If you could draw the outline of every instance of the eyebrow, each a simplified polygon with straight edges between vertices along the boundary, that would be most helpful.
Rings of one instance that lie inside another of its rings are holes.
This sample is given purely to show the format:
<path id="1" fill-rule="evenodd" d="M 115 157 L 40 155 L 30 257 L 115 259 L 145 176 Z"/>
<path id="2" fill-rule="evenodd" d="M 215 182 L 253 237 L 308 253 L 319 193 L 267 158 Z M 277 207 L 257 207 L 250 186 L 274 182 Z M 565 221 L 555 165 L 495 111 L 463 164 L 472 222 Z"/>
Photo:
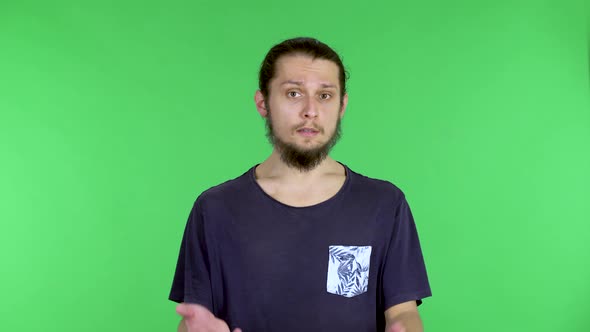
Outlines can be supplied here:
<path id="1" fill-rule="evenodd" d="M 300 86 L 303 85 L 303 81 L 300 81 L 289 80 L 285 81 L 280 84 L 281 86 L 284 85 L 291 84 Z M 337 86 L 332 84 L 322 83 L 319 85 L 323 88 L 337 88 Z"/>

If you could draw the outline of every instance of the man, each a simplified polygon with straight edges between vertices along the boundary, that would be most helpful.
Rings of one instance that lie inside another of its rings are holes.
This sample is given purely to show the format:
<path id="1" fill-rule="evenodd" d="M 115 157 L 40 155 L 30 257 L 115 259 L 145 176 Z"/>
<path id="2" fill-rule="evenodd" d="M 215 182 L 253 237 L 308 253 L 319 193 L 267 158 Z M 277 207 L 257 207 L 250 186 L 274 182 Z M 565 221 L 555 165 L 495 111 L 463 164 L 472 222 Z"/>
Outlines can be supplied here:
<path id="1" fill-rule="evenodd" d="M 411 332 L 424 331 L 417 308 L 422 299 L 431 295 L 415 225 L 403 193 L 391 183 L 362 176 L 329 157 L 328 153 L 340 137 L 340 124 L 348 102 L 345 71 L 339 56 L 328 46 L 312 38 L 294 38 L 276 45 L 269 51 L 260 68 L 259 89 L 255 95 L 256 108 L 267 124 L 267 135 L 274 148 L 269 158 L 237 178 L 203 192 L 195 202 L 186 226 L 170 297 L 172 301 L 181 302 L 176 311 L 182 316 L 178 331 L 244 332 L 333 331 L 357 332 L 364 331 Z"/>

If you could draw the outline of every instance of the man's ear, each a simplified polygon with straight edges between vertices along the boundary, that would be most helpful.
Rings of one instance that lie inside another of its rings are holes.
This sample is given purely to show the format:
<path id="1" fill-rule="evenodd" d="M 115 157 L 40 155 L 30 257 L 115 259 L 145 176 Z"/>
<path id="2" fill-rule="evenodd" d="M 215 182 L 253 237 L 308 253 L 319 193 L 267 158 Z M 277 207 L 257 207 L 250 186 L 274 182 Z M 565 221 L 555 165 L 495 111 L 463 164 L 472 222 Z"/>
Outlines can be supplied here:
<path id="1" fill-rule="evenodd" d="M 346 110 L 346 109 L 348 102 L 348 94 L 346 93 L 343 97 L 340 111 L 339 114 L 341 119 L 343 117 Z"/>
<path id="2" fill-rule="evenodd" d="M 261 91 L 257 90 L 254 97 L 255 101 L 255 104 L 258 112 L 262 117 L 266 117 L 268 115 L 268 111 L 266 107 L 265 99 Z"/>

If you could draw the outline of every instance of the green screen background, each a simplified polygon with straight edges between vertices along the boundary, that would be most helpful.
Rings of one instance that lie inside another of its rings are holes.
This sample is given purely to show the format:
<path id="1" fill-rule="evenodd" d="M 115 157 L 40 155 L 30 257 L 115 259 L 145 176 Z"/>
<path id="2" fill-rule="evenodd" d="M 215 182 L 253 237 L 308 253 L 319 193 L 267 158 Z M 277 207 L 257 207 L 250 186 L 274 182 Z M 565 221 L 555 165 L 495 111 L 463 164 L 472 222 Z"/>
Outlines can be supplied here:
<path id="1" fill-rule="evenodd" d="M 332 156 L 360 173 L 394 182 L 406 193 L 416 218 L 434 297 L 426 299 L 420 309 L 427 331 L 590 331 L 590 101 L 587 4 L 581 1 L 507 1 L 345 2 L 136 1 L 4 2 L 0 5 L 0 295 L 0 331 L 173 331 L 178 322 L 173 303 L 167 300 L 184 225 L 194 199 L 203 190 L 242 173 L 271 153 L 253 102 L 259 64 L 269 47 L 285 38 L 311 34 L 339 50 L 351 75 L 349 83 L 350 102 L 343 124 L 344 135 Z"/>

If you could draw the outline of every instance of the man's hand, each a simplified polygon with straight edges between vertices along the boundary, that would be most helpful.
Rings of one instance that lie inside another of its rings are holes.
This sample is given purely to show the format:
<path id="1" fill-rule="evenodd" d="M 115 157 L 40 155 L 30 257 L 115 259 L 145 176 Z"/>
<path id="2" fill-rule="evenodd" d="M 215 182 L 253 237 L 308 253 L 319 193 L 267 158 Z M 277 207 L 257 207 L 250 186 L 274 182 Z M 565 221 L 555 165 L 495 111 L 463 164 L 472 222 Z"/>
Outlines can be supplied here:
<path id="1" fill-rule="evenodd" d="M 230 332 L 228 325 L 223 320 L 216 318 L 206 307 L 196 304 L 180 303 L 176 308 L 177 313 L 183 317 L 179 331 L 194 332 Z M 237 328 L 232 332 L 242 332 L 241 329 Z M 184 324 L 185 329 L 182 329 Z"/>
<path id="2" fill-rule="evenodd" d="M 424 331 L 417 307 L 416 301 L 408 301 L 393 306 L 387 309 L 385 312 L 386 325 L 385 332 L 422 332 Z"/>
<path id="3" fill-rule="evenodd" d="M 399 322 L 397 322 L 395 323 L 386 329 L 386 332 L 406 332 L 406 330 L 403 324 Z"/>

